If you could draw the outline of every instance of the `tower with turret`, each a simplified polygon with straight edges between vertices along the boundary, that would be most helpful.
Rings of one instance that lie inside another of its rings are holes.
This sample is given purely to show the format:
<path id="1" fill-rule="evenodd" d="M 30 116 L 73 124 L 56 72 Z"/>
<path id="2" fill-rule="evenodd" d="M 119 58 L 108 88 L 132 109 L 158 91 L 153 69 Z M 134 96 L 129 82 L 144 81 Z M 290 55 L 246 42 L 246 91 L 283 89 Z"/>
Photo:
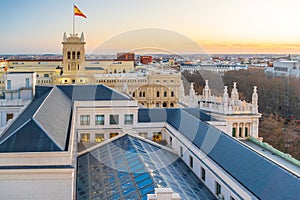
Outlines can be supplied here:
<path id="1" fill-rule="evenodd" d="M 71 34 L 68 38 L 66 33 L 64 33 L 63 40 L 62 45 L 63 43 L 63 72 L 68 74 L 77 73 L 83 69 L 85 61 L 85 46 L 86 42 L 84 40 L 84 36 L 83 32 L 79 38 L 77 34 Z"/>

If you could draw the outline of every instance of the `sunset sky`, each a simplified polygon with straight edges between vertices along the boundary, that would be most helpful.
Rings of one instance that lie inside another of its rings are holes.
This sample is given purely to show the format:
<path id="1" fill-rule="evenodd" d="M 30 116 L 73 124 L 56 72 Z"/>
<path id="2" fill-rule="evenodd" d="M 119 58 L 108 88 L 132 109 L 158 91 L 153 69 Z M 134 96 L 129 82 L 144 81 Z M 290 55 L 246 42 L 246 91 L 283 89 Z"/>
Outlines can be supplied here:
<path id="1" fill-rule="evenodd" d="M 185 37 L 190 42 L 194 42 L 203 48 L 207 53 L 282 53 L 286 54 L 300 53 L 300 1 L 296 0 L 219 0 L 153 0 L 149 1 L 141 0 L 50 0 L 0 0 L 0 19 L 1 25 L 0 54 L 21 53 L 61 53 L 61 43 L 63 32 L 72 33 L 72 22 L 73 2 L 88 18 L 76 17 L 76 32 L 84 32 L 87 43 L 86 48 L 87 53 L 92 53 L 95 49 L 108 41 L 134 30 L 153 30 L 167 30 Z M 197 53 L 197 50 L 188 50 L 190 46 L 185 46 L 185 41 L 178 43 L 178 48 Z M 153 47 L 159 47 L 163 38 L 157 40 Z M 165 45 L 164 48 L 171 51 L 175 51 L 172 46 Z M 132 39 L 129 43 L 141 42 L 138 40 Z M 139 47 L 140 43 L 134 46 Z M 178 41 L 173 41 L 174 45 Z"/>

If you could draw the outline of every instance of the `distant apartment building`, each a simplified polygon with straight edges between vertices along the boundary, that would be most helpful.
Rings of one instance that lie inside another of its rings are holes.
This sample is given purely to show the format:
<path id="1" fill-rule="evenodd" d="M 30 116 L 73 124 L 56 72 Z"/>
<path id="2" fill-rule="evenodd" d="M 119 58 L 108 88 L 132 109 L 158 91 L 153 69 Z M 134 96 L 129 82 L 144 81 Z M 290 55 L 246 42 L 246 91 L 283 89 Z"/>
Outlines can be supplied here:
<path id="1" fill-rule="evenodd" d="M 151 64 L 152 62 L 152 56 L 140 56 L 140 63 L 143 64 Z"/>
<path id="2" fill-rule="evenodd" d="M 265 68 L 265 72 L 266 74 L 270 74 L 276 76 L 285 76 L 300 77 L 300 62 L 298 61 L 276 61 L 273 63 L 273 67 L 267 67 Z"/>
<path id="3" fill-rule="evenodd" d="M 244 70 L 248 69 L 248 67 L 247 65 L 233 64 L 200 64 L 194 63 L 184 62 L 180 64 L 180 70 L 181 72 L 185 71 L 189 71 L 191 73 L 202 70 L 215 72 L 222 73 L 229 71 L 237 70 L 241 70 L 244 69 Z"/>
<path id="4" fill-rule="evenodd" d="M 135 54 L 130 52 L 120 52 L 122 53 L 117 53 L 117 60 L 125 60 L 134 61 L 135 59 Z"/>

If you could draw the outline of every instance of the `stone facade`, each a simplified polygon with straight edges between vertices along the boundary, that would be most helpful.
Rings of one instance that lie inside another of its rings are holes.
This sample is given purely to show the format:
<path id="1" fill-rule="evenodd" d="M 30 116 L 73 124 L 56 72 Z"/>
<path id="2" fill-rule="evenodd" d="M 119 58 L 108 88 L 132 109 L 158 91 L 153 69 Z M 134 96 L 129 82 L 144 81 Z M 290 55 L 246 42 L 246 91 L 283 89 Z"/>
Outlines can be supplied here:
<path id="1" fill-rule="evenodd" d="M 190 88 L 189 95 L 185 95 L 184 90 L 183 84 L 181 84 L 180 89 L 180 97 L 179 102 L 186 106 L 191 107 L 198 107 L 204 111 L 208 112 L 214 117 L 226 123 L 213 124 L 217 127 L 229 135 L 238 138 L 246 138 L 252 136 L 258 138 L 258 133 L 259 119 L 261 115 L 258 111 L 258 97 L 257 88 L 258 87 L 254 86 L 251 103 L 245 102 L 247 101 L 240 100 L 236 82 L 234 82 L 230 97 L 228 92 L 228 88 L 226 85 L 224 88 L 223 96 L 215 96 L 211 94 L 211 90 L 208 84 L 207 80 L 204 89 L 202 95 L 196 95 L 193 84 L 192 82 Z"/>

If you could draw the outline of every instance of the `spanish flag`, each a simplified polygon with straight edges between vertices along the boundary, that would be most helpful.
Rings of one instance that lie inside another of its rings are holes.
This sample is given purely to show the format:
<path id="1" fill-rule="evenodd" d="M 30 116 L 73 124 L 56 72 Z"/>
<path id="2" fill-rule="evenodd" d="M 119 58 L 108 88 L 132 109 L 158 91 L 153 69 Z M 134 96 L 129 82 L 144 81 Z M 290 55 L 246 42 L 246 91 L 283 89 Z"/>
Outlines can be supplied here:
<path id="1" fill-rule="evenodd" d="M 86 18 L 87 18 L 85 14 L 77 8 L 78 7 L 74 5 L 74 16 L 80 16 Z"/>

